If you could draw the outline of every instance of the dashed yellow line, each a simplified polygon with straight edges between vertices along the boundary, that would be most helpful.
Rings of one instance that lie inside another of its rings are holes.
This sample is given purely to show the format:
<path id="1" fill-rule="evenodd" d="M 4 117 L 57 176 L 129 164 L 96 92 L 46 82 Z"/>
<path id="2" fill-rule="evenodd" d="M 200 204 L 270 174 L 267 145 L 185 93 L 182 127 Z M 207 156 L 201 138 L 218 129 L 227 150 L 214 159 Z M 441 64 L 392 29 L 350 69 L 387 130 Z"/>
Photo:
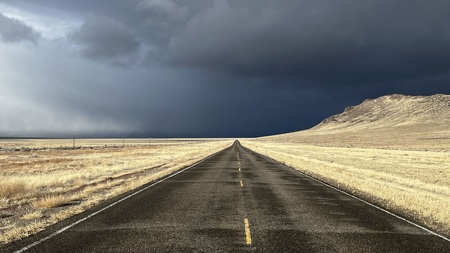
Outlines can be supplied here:
<path id="1" fill-rule="evenodd" d="M 251 245 L 252 244 L 252 240 L 250 231 L 250 227 L 249 222 L 247 218 L 245 218 L 244 221 L 245 229 L 246 239 L 246 243 L 247 245 Z"/>
<path id="2" fill-rule="evenodd" d="M 246 244 L 248 245 L 252 245 L 252 240 L 250 230 L 250 226 L 249 222 L 247 218 L 245 218 L 244 221 L 245 232 L 246 238 Z M 240 159 L 239 154 L 237 154 L 238 164 L 239 165 L 238 169 L 239 173 L 241 171 L 240 164 Z M 244 187 L 243 181 L 241 179 L 240 181 L 240 186 L 243 187 Z"/>

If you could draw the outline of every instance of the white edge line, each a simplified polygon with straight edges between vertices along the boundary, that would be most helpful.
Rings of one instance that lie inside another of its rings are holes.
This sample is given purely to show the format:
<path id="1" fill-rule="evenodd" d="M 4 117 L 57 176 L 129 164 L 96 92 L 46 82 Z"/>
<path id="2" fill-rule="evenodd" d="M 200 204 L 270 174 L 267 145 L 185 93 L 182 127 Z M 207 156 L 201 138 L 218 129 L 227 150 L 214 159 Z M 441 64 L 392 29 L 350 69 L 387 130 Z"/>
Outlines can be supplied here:
<path id="1" fill-rule="evenodd" d="M 397 218 L 408 223 L 417 227 L 435 236 L 439 237 L 444 240 L 450 242 L 450 238 L 448 238 L 431 230 L 420 225 L 414 222 L 402 217 L 376 205 L 362 199 L 347 192 L 322 181 L 311 176 L 303 172 L 298 169 L 292 167 L 285 164 L 281 163 L 282 164 L 309 178 L 321 184 L 340 192 L 348 196 L 360 201 L 377 209 Z M 280 162 L 270 157 L 257 153 L 261 155 L 269 158 L 280 163 Z M 258 152 L 256 152 L 250 149 L 248 149 L 256 153 Z"/>
<path id="2" fill-rule="evenodd" d="M 400 216 L 385 209 L 374 204 L 364 200 L 347 192 L 328 184 L 308 175 L 294 168 L 292 169 L 294 169 L 298 172 L 309 178 L 326 186 L 340 192 L 345 194 L 346 195 L 362 202 L 373 207 L 386 213 L 399 219 L 417 227 L 431 234 L 439 237 L 449 242 L 450 242 L 450 239 L 433 231 L 418 224 L 405 218 Z"/>
<path id="3" fill-rule="evenodd" d="M 176 172 L 150 185 L 120 199 L 113 203 L 87 216 L 61 229 L 49 235 L 22 248 L 13 253 L 21 253 L 30 249 L 33 247 L 38 245 L 43 242 L 48 240 L 57 235 L 75 226 L 80 223 L 85 221 L 94 216 L 120 203 L 146 190 L 152 187 L 185 171 L 207 160 L 215 155 L 225 149 L 223 149 L 193 164 L 186 168 Z"/>

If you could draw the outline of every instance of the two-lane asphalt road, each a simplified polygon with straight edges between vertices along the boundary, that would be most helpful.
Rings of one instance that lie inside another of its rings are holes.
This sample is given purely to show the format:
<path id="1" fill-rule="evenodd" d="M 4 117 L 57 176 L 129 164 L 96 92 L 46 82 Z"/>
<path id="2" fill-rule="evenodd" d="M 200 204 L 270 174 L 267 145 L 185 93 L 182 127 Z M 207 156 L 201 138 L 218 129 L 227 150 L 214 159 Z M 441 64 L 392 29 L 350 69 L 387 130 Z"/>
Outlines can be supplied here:
<path id="1" fill-rule="evenodd" d="M 315 181 L 294 170 L 246 149 L 236 142 L 233 146 L 200 163 L 117 204 L 98 213 L 93 210 L 86 213 L 94 215 L 74 225 L 82 216 L 70 219 L 38 235 L 8 246 L 5 250 L 11 251 L 18 250 L 37 241 L 34 246 L 23 252 L 292 252 L 450 252 L 450 243 L 415 226 L 401 220 L 367 204 Z M 61 232 L 53 233 L 66 226 L 71 226 Z"/>

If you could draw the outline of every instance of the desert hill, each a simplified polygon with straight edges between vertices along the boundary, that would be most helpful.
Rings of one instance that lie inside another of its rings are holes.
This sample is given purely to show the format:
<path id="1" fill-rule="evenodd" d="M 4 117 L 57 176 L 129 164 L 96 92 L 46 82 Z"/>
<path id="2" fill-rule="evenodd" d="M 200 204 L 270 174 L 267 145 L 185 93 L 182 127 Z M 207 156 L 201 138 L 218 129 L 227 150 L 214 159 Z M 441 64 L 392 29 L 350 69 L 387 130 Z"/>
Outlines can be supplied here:
<path id="1" fill-rule="evenodd" d="M 383 96 L 375 99 L 368 99 L 359 105 L 347 107 L 343 113 L 329 117 L 313 128 L 316 130 L 324 130 L 339 129 L 343 130 L 360 129 L 367 129 L 386 128 L 403 126 L 428 125 L 444 127 L 450 127 L 450 95 L 439 94 L 431 96 L 409 96 L 397 94 Z"/>
<path id="2" fill-rule="evenodd" d="M 430 96 L 410 96 L 398 94 L 392 94 L 373 99 L 367 99 L 359 105 L 347 107 L 341 114 L 334 115 L 324 120 L 316 126 L 310 129 L 302 131 L 265 137 L 261 140 L 287 142 L 296 142 L 330 146 L 363 146 L 416 149 L 450 150 L 450 95 L 438 94 Z"/>

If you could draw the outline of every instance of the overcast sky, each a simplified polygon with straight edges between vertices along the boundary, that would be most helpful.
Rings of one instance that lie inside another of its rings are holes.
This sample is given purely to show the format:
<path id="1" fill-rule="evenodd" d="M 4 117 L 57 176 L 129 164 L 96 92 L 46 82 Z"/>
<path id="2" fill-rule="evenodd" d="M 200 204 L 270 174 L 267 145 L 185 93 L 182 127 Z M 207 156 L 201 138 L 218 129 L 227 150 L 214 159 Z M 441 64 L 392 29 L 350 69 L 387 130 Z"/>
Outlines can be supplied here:
<path id="1" fill-rule="evenodd" d="M 235 137 L 268 135 L 305 129 L 315 125 L 328 116 L 341 112 L 345 106 L 358 104 L 365 99 L 392 93 L 400 93 L 413 95 L 450 94 L 450 0 L 168 0 L 0 0 L 0 136 L 69 136 L 186 137 Z"/>

